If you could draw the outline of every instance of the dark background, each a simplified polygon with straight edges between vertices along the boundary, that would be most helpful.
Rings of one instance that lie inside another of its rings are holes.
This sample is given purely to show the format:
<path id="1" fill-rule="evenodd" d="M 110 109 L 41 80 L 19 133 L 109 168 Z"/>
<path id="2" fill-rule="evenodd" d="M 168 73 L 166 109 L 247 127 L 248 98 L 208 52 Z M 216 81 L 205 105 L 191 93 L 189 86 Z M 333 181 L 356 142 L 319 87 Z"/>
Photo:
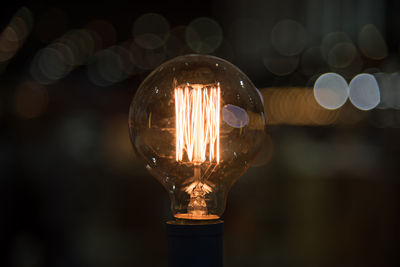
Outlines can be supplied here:
<path id="1" fill-rule="evenodd" d="M 134 1 L 125 2 L 114 0 L 91 3 L 65 1 L 32 1 L 1 3 L 0 69 L 0 266 L 167 266 L 165 222 L 171 218 L 167 193 L 146 171 L 134 154 L 129 139 L 127 119 L 130 102 L 139 84 L 154 67 L 177 55 L 197 52 L 216 55 L 231 61 L 245 72 L 264 95 L 269 138 L 255 165 L 234 185 L 230 193 L 225 214 L 224 256 L 225 266 L 399 266 L 400 219 L 399 215 L 400 83 L 391 83 L 388 88 L 391 93 L 381 97 L 381 104 L 369 111 L 358 110 L 350 101 L 335 111 L 325 110 L 314 102 L 301 102 L 297 96 L 312 96 L 313 83 L 320 74 L 331 71 L 337 72 L 349 81 L 359 73 L 365 72 L 377 75 L 390 75 L 399 71 L 400 19 L 400 4 L 396 1 L 320 1 L 316 0 L 242 1 Z M 326 46 L 325 37 L 334 32 L 345 32 L 353 60 L 339 68 L 318 52 Z M 207 39 L 204 44 L 194 48 L 184 34 L 198 17 L 207 17 L 204 32 L 217 32 L 218 45 Z M 139 24 L 137 20 L 149 13 L 159 13 L 155 34 L 160 45 L 149 42 L 138 44 L 138 33 L 132 30 L 135 24 L 139 32 L 146 32 L 153 22 Z M 299 49 L 294 53 L 283 55 L 274 50 L 271 34 L 279 23 L 289 19 L 293 27 L 284 28 L 282 41 Z M 366 25 L 373 25 L 378 33 L 364 43 L 360 42 L 360 33 Z M 307 118 L 299 116 L 311 108 Z"/>

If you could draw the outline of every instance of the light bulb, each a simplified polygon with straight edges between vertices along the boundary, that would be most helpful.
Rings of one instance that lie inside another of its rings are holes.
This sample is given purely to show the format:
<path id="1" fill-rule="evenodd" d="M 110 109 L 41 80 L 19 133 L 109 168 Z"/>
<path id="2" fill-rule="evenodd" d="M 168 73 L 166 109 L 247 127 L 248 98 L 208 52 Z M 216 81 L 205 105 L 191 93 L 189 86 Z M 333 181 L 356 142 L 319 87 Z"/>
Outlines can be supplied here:
<path id="1" fill-rule="evenodd" d="M 171 201 L 171 210 L 175 218 L 189 220 L 212 220 L 220 218 L 225 209 L 228 192 L 233 184 L 250 166 L 262 146 L 265 136 L 265 118 L 261 95 L 246 75 L 230 63 L 217 57 L 202 55 L 188 55 L 175 58 L 159 66 L 145 79 L 138 89 L 130 106 L 129 125 L 131 140 L 136 152 L 144 161 L 146 167 L 150 172 L 168 191 Z"/>

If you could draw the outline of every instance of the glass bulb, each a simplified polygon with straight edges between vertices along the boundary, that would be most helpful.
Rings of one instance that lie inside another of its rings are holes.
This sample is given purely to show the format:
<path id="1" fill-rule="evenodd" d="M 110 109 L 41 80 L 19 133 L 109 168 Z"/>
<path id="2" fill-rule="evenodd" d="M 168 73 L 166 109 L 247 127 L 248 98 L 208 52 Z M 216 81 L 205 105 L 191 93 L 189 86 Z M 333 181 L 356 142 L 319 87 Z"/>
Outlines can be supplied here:
<path id="1" fill-rule="evenodd" d="M 146 167 L 150 172 L 168 191 L 171 201 L 171 210 L 175 218 L 191 220 L 211 220 L 220 218 L 224 211 L 228 192 L 233 184 L 250 166 L 262 146 L 265 136 L 265 118 L 261 95 L 246 75 L 230 63 L 217 57 L 202 55 L 187 55 L 170 60 L 157 68 L 145 79 L 138 89 L 130 106 L 129 125 L 131 140 L 136 152 L 144 161 Z"/>

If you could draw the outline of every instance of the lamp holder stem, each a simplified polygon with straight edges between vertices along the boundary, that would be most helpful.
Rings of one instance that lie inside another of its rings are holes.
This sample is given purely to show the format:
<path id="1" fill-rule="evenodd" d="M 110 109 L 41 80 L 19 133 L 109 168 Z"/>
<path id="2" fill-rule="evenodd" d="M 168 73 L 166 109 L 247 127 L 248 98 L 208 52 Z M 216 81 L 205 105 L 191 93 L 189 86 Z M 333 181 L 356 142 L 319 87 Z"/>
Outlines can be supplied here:
<path id="1" fill-rule="evenodd" d="M 193 223 L 191 222 L 173 221 L 166 222 L 168 238 L 168 267 L 223 267 L 223 221 L 217 220 L 218 221 L 199 222 Z"/>

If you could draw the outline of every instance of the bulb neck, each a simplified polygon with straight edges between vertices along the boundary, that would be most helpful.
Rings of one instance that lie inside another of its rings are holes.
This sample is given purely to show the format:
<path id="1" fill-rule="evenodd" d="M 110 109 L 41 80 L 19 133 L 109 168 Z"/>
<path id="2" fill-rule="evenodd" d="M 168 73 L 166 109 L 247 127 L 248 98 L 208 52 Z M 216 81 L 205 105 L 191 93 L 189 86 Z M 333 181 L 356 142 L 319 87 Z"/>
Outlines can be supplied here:
<path id="1" fill-rule="evenodd" d="M 191 191 L 187 192 L 190 194 L 190 201 L 188 205 L 188 213 L 192 215 L 193 216 L 203 216 L 207 214 L 207 207 L 205 198 L 206 192 L 203 187 L 204 187 L 204 184 L 202 180 L 201 169 L 200 165 L 195 164 L 194 169 L 194 174 L 193 178 L 194 182 L 192 183 L 193 187 Z"/>
<path id="2" fill-rule="evenodd" d="M 205 199 L 206 194 L 202 188 L 202 184 L 201 183 L 197 183 L 197 184 L 191 193 L 190 197 L 190 201 L 188 205 L 188 213 L 197 216 L 202 216 L 207 214 L 207 207 Z"/>
<path id="3" fill-rule="evenodd" d="M 223 265 L 223 221 L 218 220 L 216 221 L 198 222 L 180 221 L 170 221 L 166 223 L 168 238 L 168 267 L 222 267 Z"/>

